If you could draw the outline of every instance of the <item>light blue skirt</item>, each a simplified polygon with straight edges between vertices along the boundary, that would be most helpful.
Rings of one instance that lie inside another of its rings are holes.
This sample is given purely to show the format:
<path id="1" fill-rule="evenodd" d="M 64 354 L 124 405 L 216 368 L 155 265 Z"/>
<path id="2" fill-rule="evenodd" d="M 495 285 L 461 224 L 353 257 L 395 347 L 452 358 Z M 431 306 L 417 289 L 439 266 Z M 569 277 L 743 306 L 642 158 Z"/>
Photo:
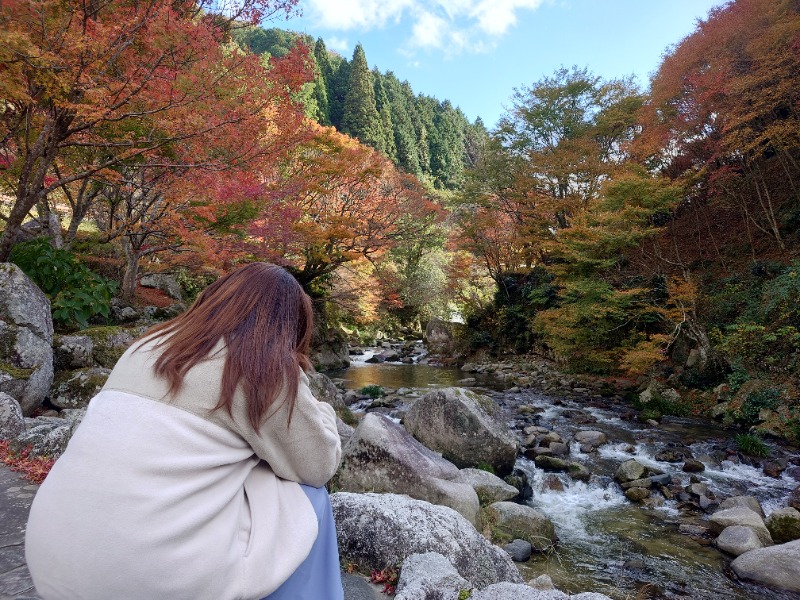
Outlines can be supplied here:
<path id="1" fill-rule="evenodd" d="M 318 535 L 307 558 L 279 588 L 262 600 L 343 600 L 344 596 L 341 579 L 338 549 L 335 527 L 330 500 L 326 489 L 301 485 L 315 510 L 319 526 Z"/>

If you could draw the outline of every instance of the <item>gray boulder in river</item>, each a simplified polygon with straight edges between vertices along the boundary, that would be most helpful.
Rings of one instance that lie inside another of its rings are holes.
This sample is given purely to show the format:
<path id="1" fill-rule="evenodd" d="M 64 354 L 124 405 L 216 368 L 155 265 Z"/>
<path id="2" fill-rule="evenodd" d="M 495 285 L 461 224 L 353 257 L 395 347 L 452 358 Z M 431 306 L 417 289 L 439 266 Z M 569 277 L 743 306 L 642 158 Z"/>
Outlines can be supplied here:
<path id="1" fill-rule="evenodd" d="M 24 414 L 28 415 L 41 404 L 48 393 L 54 376 L 53 357 L 53 326 L 49 301 L 42 291 L 13 263 L 0 263 L 0 392 L 7 393 L 18 401 Z"/>
<path id="2" fill-rule="evenodd" d="M 502 581 L 519 583 L 523 580 L 509 556 L 479 533 L 471 523 L 454 510 L 396 494 L 357 493 L 338 492 L 331 495 L 334 516 L 341 559 L 345 562 L 353 562 L 369 570 L 401 565 L 405 559 L 413 554 L 432 552 L 442 554 L 455 568 L 459 575 L 468 581 L 472 587 L 481 588 Z"/>
<path id="3" fill-rule="evenodd" d="M 493 415 L 498 409 L 492 399 L 462 388 L 447 388 L 430 392 L 415 402 L 404 417 L 404 425 L 409 432 L 426 446 L 438 452 L 459 467 L 473 467 L 483 463 L 490 465 L 499 476 L 509 475 L 513 469 L 518 449 L 517 439 L 504 424 L 497 421 Z"/>
<path id="4" fill-rule="evenodd" d="M 789 543 L 754 550 L 744 553 L 731 563 L 731 567 L 738 577 L 781 589 L 800 593 L 800 539 Z"/>
<path id="5" fill-rule="evenodd" d="M 460 475 L 457 467 L 418 442 L 402 427 L 384 416 L 369 412 L 360 422 L 342 452 L 342 462 L 332 484 L 336 489 L 353 492 L 382 492 L 406 494 L 414 498 L 449 507 L 459 512 L 472 523 L 477 525 L 479 518 L 479 498 L 472 486 L 457 481 Z"/>
<path id="6" fill-rule="evenodd" d="M 470 600 L 611 600 L 609 597 L 599 593 L 587 592 L 574 595 L 569 595 L 563 592 L 556 590 L 539 590 L 523 584 L 497 583 L 477 592 L 470 596 Z"/>
<path id="7" fill-rule="evenodd" d="M 435 552 L 427 552 L 420 554 L 413 554 L 407 557 L 403 562 L 397 586 L 397 593 L 394 600 L 425 600 L 438 597 L 443 599 L 450 598 L 457 600 L 462 590 L 468 590 L 472 588 L 472 584 L 462 577 L 445 556 Z"/>
<path id="8" fill-rule="evenodd" d="M 487 518 L 494 534 L 509 539 L 519 538 L 530 543 L 534 550 L 541 552 L 549 550 L 557 540 L 553 523 L 543 513 L 529 506 L 504 501 L 494 503 L 487 508 Z"/>
<path id="9" fill-rule="evenodd" d="M 477 494 L 481 505 L 487 505 L 496 502 L 512 499 L 519 495 L 519 490 L 493 474 L 479 469 L 470 468 L 466 468 L 461 470 L 457 479 L 458 482 L 465 483 L 473 487 Z"/>

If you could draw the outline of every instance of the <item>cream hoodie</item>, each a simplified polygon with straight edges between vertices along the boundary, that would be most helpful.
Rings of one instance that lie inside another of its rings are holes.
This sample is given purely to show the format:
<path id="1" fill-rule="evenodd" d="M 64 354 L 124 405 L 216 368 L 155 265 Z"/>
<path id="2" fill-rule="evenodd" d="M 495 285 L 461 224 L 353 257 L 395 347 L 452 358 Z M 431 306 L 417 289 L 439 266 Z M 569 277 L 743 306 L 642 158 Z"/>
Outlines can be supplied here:
<path id="1" fill-rule="evenodd" d="M 105 387 L 90 403 L 85 418 L 33 500 L 26 536 L 26 558 L 39 595 L 46 600 L 239 600 L 260 599 L 277 589 L 307 556 L 318 532 L 314 510 L 297 482 L 320 487 L 334 474 L 342 454 L 332 406 L 315 400 L 309 389 L 307 377 L 302 373 L 291 424 L 287 427 L 288 405 L 280 400 L 257 433 L 248 425 L 244 397 L 235 395 L 231 417 L 225 410 L 210 411 L 218 401 L 225 350 L 221 345 L 211 358 L 190 369 L 178 394 L 167 396 L 168 384 L 155 376 L 151 367 L 158 355 L 151 342 L 129 349 L 116 365 Z"/>

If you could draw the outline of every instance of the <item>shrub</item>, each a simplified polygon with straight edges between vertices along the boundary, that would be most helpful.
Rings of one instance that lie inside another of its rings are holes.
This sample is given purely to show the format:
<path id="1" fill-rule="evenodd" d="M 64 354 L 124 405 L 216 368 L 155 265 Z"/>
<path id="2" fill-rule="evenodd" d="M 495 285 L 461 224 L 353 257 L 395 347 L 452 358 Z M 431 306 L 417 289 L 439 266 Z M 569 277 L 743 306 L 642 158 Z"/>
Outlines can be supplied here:
<path id="1" fill-rule="evenodd" d="M 117 283 L 104 279 L 77 261 L 75 255 L 67 250 L 54 248 L 48 238 L 43 237 L 15 245 L 10 257 L 50 299 L 53 320 L 67 327 L 72 327 L 76 324 L 82 328 L 87 327 L 89 319 L 96 316 L 109 317 L 112 299 L 117 287 Z"/>
<path id="2" fill-rule="evenodd" d="M 371 384 L 361 388 L 359 391 L 361 395 L 367 396 L 371 398 L 377 398 L 385 396 L 385 390 L 379 385 L 375 384 Z"/>
<path id="3" fill-rule="evenodd" d="M 184 268 L 176 270 L 174 274 L 175 279 L 181 287 L 184 297 L 187 302 L 192 302 L 197 296 L 202 291 L 217 279 L 216 275 L 208 273 L 194 273 Z"/>
<path id="4" fill-rule="evenodd" d="M 737 419 L 746 425 L 751 425 L 757 423 L 759 412 L 763 409 L 773 410 L 779 407 L 781 396 L 781 392 L 773 388 L 767 388 L 755 391 L 749 393 L 738 412 Z"/>
<path id="5" fill-rule="evenodd" d="M 770 452 L 769 448 L 759 436 L 752 434 L 739 434 L 735 436 L 736 445 L 739 451 L 749 456 L 763 458 L 769 456 Z"/>

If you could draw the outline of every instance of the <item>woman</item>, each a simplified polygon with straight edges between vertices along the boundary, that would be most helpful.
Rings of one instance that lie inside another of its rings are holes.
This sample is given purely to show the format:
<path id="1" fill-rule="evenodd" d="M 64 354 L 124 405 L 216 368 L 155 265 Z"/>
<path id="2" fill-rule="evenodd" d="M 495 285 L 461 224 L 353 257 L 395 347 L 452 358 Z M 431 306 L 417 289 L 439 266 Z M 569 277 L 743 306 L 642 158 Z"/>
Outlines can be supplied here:
<path id="1" fill-rule="evenodd" d="M 339 600 L 343 597 L 332 515 L 325 485 L 338 466 L 341 450 L 333 408 L 311 396 L 306 375 L 312 326 L 311 302 L 291 275 L 277 266 L 254 262 L 212 283 L 184 314 L 151 330 L 120 358 L 103 389 L 91 401 L 86 416 L 34 499 L 26 535 L 26 556 L 38 593 L 45 599 L 117 600 L 200 599 Z"/>

